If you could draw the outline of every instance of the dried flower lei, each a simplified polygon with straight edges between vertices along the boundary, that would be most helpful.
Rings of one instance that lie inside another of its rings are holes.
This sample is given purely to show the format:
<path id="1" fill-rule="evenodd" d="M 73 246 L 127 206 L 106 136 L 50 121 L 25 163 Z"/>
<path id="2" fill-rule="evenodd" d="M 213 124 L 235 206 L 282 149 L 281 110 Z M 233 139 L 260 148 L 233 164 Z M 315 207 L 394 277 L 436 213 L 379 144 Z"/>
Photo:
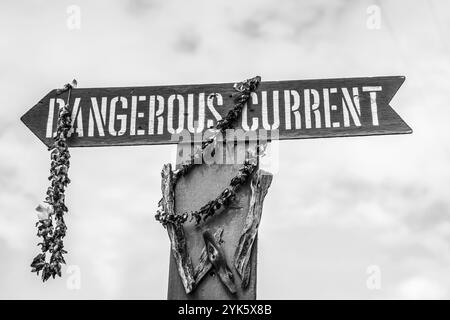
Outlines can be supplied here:
<path id="1" fill-rule="evenodd" d="M 64 249 L 63 238 L 65 237 L 67 228 L 63 217 L 68 210 L 65 204 L 65 189 L 70 182 L 68 175 L 68 170 L 70 166 L 70 155 L 67 143 L 67 136 L 71 126 L 71 119 L 69 105 L 71 89 L 77 85 L 75 80 L 70 84 L 66 84 L 63 89 L 58 90 L 58 94 L 69 90 L 67 103 L 60 109 L 56 134 L 53 145 L 49 149 L 51 153 L 51 166 L 49 179 L 51 184 L 47 191 L 47 196 L 45 201 L 49 206 L 40 205 L 35 209 L 40 212 L 39 220 L 36 224 L 38 231 L 37 236 L 43 238 L 43 242 L 40 243 L 42 252 L 37 255 L 31 263 L 32 271 L 38 274 L 42 271 L 42 279 L 45 283 L 50 277 L 61 276 L 61 264 L 65 262 L 63 255 L 68 252 Z M 209 202 L 197 211 L 178 215 L 170 215 L 159 209 L 154 217 L 165 226 L 169 223 L 180 224 L 186 222 L 188 218 L 195 219 L 197 225 L 211 216 L 223 206 L 228 206 L 233 200 L 240 186 L 244 184 L 257 168 L 255 161 L 247 160 L 237 175 L 231 181 L 229 187 L 225 188 L 217 198 Z M 218 122 L 215 127 L 216 131 L 223 133 L 227 129 L 231 128 L 233 124 L 239 117 L 245 104 L 250 99 L 250 94 L 258 88 L 261 78 L 256 77 L 234 85 L 234 89 L 238 92 L 234 98 L 235 105 L 228 113 L 226 117 Z M 194 160 L 201 155 L 207 146 L 216 141 L 217 134 L 202 143 L 200 151 L 193 155 L 190 161 L 174 172 L 175 185 L 177 180 L 186 174 L 196 165 Z M 47 252 L 51 253 L 49 262 L 45 261 Z M 157 204 L 162 208 L 162 200 Z"/>
<path id="2" fill-rule="evenodd" d="M 155 217 L 164 227 L 169 223 L 180 225 L 189 220 L 190 221 L 194 220 L 197 225 L 203 220 L 204 221 L 222 207 L 227 207 L 235 198 L 236 194 L 239 189 L 248 179 L 256 169 L 257 165 L 255 159 L 250 159 L 245 161 L 243 166 L 239 170 L 238 174 L 230 181 L 230 185 L 222 191 L 216 199 L 210 201 L 198 210 L 190 213 L 186 212 L 182 214 L 169 214 L 163 210 L 163 198 L 158 202 L 158 209 Z M 208 139 L 202 142 L 201 148 L 191 156 L 189 160 L 173 173 L 174 183 L 174 188 L 179 178 L 186 175 L 193 167 L 197 165 L 195 160 L 202 155 L 207 146 L 215 142 L 218 133 L 224 133 L 228 128 L 229 130 L 240 116 L 243 108 L 249 99 L 252 92 L 256 91 L 262 78 L 258 76 L 236 84 L 235 83 L 234 88 L 237 92 L 234 97 L 233 102 L 235 103 L 233 108 L 229 111 L 225 118 L 221 119 L 214 128 L 217 133 Z M 214 153 L 214 149 L 210 152 Z"/>
<path id="3" fill-rule="evenodd" d="M 55 278 L 56 275 L 61 276 L 61 264 L 65 262 L 63 255 L 68 252 L 64 249 L 63 238 L 65 237 L 67 228 L 63 216 L 69 211 L 65 204 L 65 189 L 70 182 L 68 175 L 70 163 L 70 155 L 67 143 L 67 139 L 68 133 L 71 128 L 71 113 L 69 109 L 70 96 L 72 88 L 76 86 L 76 80 L 73 80 L 72 84 L 66 84 L 63 89 L 57 91 L 58 94 L 68 91 L 67 103 L 59 111 L 59 115 L 57 125 L 57 130 L 53 145 L 49 147 L 51 162 L 50 175 L 48 179 L 52 182 L 47 191 L 47 195 L 44 202 L 49 205 L 39 205 L 36 209 L 39 213 L 39 220 L 36 224 L 38 231 L 37 236 L 42 238 L 42 242 L 39 243 L 42 252 L 37 255 L 31 263 L 32 271 L 38 274 L 42 271 L 41 277 L 44 282 L 51 277 Z M 46 252 L 51 254 L 48 263 L 46 260 Z"/>

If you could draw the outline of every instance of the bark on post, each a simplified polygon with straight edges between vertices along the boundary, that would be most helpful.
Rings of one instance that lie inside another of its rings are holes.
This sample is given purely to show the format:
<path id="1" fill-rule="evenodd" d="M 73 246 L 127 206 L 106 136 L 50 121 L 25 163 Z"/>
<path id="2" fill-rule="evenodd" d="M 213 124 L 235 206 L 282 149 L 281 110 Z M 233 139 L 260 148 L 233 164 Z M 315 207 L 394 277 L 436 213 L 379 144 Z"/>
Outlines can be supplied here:
<path id="1" fill-rule="evenodd" d="M 244 229 L 241 236 L 235 253 L 234 262 L 236 269 L 242 280 L 242 287 L 245 288 L 248 286 L 250 277 L 251 269 L 249 264 L 254 241 L 256 238 L 261 218 L 263 206 L 263 202 L 272 181 L 273 175 L 262 170 L 258 170 L 252 179 L 251 186 L 252 195 L 250 201 L 250 207 L 245 222 Z"/>
<path id="2" fill-rule="evenodd" d="M 187 250 L 184 230 L 183 227 L 169 223 L 166 227 L 170 240 L 172 252 L 174 258 L 176 262 L 177 268 L 181 279 L 186 292 L 189 293 L 193 290 L 195 282 L 193 269 L 191 259 Z M 174 191 L 171 164 L 165 164 L 161 173 L 162 177 L 161 186 L 163 196 L 162 200 L 163 202 L 163 207 L 166 213 L 175 214 L 174 205 L 175 198 L 174 197 Z"/>

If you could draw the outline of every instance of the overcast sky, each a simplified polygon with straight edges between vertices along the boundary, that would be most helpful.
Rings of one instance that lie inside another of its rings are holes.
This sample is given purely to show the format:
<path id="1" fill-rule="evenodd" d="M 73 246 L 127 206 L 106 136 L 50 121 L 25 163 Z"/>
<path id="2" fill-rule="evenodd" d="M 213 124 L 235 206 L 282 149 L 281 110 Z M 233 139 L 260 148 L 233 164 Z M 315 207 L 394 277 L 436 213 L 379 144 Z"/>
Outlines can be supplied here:
<path id="1" fill-rule="evenodd" d="M 66 219 L 69 228 L 65 243 L 68 250 L 67 262 L 81 270 L 81 289 L 71 291 L 67 284 L 70 274 L 44 284 L 30 270 L 31 259 L 38 253 L 34 208 L 44 197 L 48 183 L 49 155 L 46 148 L 18 119 L 49 91 L 77 78 L 80 87 L 92 87 L 232 82 L 259 75 L 265 80 L 276 80 L 394 75 L 406 75 L 406 81 L 390 104 L 415 131 L 411 135 L 281 141 L 279 152 L 279 166 L 266 199 L 259 235 L 258 299 L 331 298 L 450 298 L 450 199 L 448 195 L 450 180 L 449 88 L 450 84 L 450 3 L 444 0 L 362 1 L 160 1 L 156 0 L 90 1 L 41 1 L 0 1 L 0 250 L 0 298 L 113 298 L 166 299 L 170 245 L 167 233 L 153 218 L 160 195 L 160 168 L 173 157 L 174 146 L 150 146 L 71 149 L 71 182 L 67 191 L 67 201 L 70 211 Z M 369 290 L 366 285 L 368 266 L 379 266 L 381 273 L 381 290 Z M 81 10 L 81 29 L 69 29 L 67 8 L 76 4 Z M 369 29 L 366 21 L 372 17 L 366 10 L 373 5 L 380 7 L 380 29 Z"/>

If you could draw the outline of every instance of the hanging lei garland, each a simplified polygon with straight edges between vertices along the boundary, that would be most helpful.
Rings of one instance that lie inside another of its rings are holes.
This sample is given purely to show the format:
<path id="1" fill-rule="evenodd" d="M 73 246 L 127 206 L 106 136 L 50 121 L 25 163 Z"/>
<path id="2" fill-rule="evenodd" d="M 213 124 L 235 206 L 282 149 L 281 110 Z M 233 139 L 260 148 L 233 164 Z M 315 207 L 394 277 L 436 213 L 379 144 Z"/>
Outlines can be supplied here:
<path id="1" fill-rule="evenodd" d="M 245 161 L 243 166 L 239 170 L 238 174 L 230 181 L 230 185 L 222 191 L 216 199 L 210 201 L 197 211 L 190 212 L 186 212 L 182 214 L 169 214 L 163 210 L 163 198 L 158 202 L 158 209 L 155 217 L 165 228 L 168 223 L 177 225 L 181 225 L 188 220 L 190 221 L 194 220 L 197 225 L 203 220 L 204 221 L 222 207 L 226 207 L 234 201 L 237 192 L 253 173 L 257 166 L 256 161 L 250 159 Z M 220 120 L 214 128 L 217 132 L 212 137 L 202 142 L 201 148 L 191 156 L 189 160 L 173 173 L 174 183 L 174 188 L 179 178 L 190 172 L 193 167 L 197 165 L 195 160 L 201 157 L 206 148 L 210 145 L 217 142 L 216 138 L 219 133 L 223 134 L 228 129 L 232 128 L 232 126 L 240 116 L 243 108 L 249 99 L 252 92 L 256 91 L 262 78 L 258 76 L 236 84 L 235 83 L 234 88 L 237 92 L 234 96 L 233 102 L 235 103 L 233 108 L 229 111 L 225 118 Z M 215 145 L 212 145 L 211 155 L 215 153 Z"/>
<path id="2" fill-rule="evenodd" d="M 35 224 L 38 230 L 37 236 L 42 238 L 42 242 L 38 243 L 41 247 L 41 252 L 33 260 L 31 264 L 32 272 L 36 272 L 38 276 L 41 270 L 43 283 L 51 277 L 55 278 L 56 274 L 61 277 L 61 264 L 65 262 L 63 255 L 68 252 L 64 249 L 63 238 L 65 237 L 67 228 L 63 216 L 69 211 L 65 204 L 65 189 L 70 182 L 68 175 L 68 171 L 70 164 L 70 155 L 67 143 L 67 139 L 68 133 L 71 128 L 71 116 L 69 108 L 70 95 L 73 87 L 76 87 L 76 80 L 73 80 L 72 84 L 66 84 L 63 89 L 57 91 L 58 94 L 68 91 L 67 103 L 59 111 L 59 115 L 57 125 L 57 131 L 53 144 L 49 149 L 51 152 L 51 166 L 49 179 L 51 183 L 47 190 L 47 195 L 44 202 L 49 205 L 39 205 L 36 209 L 39 213 L 39 221 Z M 51 254 L 48 263 L 46 260 L 46 253 Z"/>
<path id="3" fill-rule="evenodd" d="M 67 229 L 63 216 L 69 211 L 65 204 L 65 189 L 70 182 L 68 175 L 68 170 L 70 166 L 70 155 L 67 143 L 68 132 L 71 128 L 71 117 L 69 107 L 71 89 L 76 86 L 76 79 L 70 84 L 66 84 L 63 89 L 58 90 L 58 94 L 69 90 L 67 103 L 60 110 L 57 125 L 57 132 L 53 144 L 49 149 L 51 153 L 51 166 L 49 179 L 51 183 L 47 190 L 47 196 L 45 200 L 46 206 L 39 205 L 36 209 L 39 213 L 39 220 L 36 224 L 38 231 L 37 236 L 44 240 L 39 244 L 42 252 L 37 255 L 31 263 L 32 271 L 38 274 L 42 271 L 41 277 L 44 282 L 51 277 L 61 276 L 61 264 L 65 262 L 63 255 L 68 252 L 64 249 L 63 239 Z M 257 166 L 255 160 L 246 160 L 236 176 L 231 181 L 229 187 L 225 188 L 216 199 L 210 201 L 197 211 L 174 215 L 165 213 L 162 208 L 162 199 L 158 202 L 159 209 L 154 217 L 165 226 L 169 223 L 180 225 L 189 220 L 195 220 L 196 224 L 204 221 L 222 207 L 227 207 L 235 198 L 237 192 L 253 173 Z M 190 160 L 174 172 L 174 187 L 179 178 L 187 174 L 196 165 L 194 160 L 201 156 L 206 147 L 216 142 L 217 135 L 231 128 L 235 121 L 240 117 L 243 108 L 249 99 L 251 94 L 258 88 L 261 78 L 258 76 L 237 84 L 233 87 L 237 92 L 233 100 L 235 104 L 224 119 L 220 120 L 214 128 L 217 133 L 202 143 L 201 149 L 192 155 Z M 45 261 L 47 252 L 51 254 L 49 262 Z M 215 152 L 215 146 L 213 146 L 212 154 Z"/>

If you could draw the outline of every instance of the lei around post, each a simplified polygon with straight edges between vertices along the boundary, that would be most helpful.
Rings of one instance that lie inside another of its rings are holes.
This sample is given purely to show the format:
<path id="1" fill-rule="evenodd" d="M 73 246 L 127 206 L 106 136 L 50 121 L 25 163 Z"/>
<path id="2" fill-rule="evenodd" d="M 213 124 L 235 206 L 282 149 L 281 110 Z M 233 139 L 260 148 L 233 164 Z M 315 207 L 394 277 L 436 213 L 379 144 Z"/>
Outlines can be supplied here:
<path id="1" fill-rule="evenodd" d="M 256 169 L 257 165 L 255 159 L 250 159 L 245 161 L 244 165 L 240 168 L 238 173 L 231 181 L 229 186 L 222 191 L 216 199 L 212 200 L 207 203 L 197 211 L 190 212 L 186 212 L 182 214 L 170 214 L 164 211 L 162 203 L 163 199 L 159 201 L 158 206 L 159 208 L 155 216 L 156 220 L 160 222 L 164 227 L 169 223 L 177 225 L 181 225 L 189 219 L 190 221 L 195 220 L 197 226 L 202 220 L 204 221 L 222 207 L 226 207 L 235 199 L 236 193 L 239 189 L 248 179 Z M 215 141 L 218 133 L 222 133 L 231 128 L 239 118 L 245 105 L 248 101 L 252 92 L 256 91 L 261 81 L 261 77 L 257 76 L 234 85 L 235 92 L 233 100 L 234 106 L 223 119 L 219 121 L 214 128 L 217 132 L 217 134 L 202 142 L 201 149 L 192 155 L 190 160 L 173 173 L 174 183 L 174 188 L 178 179 L 187 174 L 196 165 L 195 160 L 202 155 L 205 149 Z"/>
<path id="2" fill-rule="evenodd" d="M 64 219 L 64 214 L 68 212 L 68 208 L 65 204 L 65 189 L 70 182 L 68 175 L 68 171 L 70 166 L 70 155 L 67 143 L 67 139 L 68 133 L 71 128 L 71 113 L 69 109 L 70 96 L 72 88 L 76 87 L 76 79 L 70 84 L 66 84 L 63 89 L 57 91 L 58 94 L 68 91 L 68 96 L 66 104 L 59 111 L 56 134 L 53 145 L 49 147 L 51 160 L 50 175 L 48 179 L 52 182 L 47 190 L 47 195 L 44 202 L 47 205 L 39 205 L 36 209 L 38 212 L 39 221 L 35 224 L 38 230 L 37 236 L 43 239 L 39 244 L 42 252 L 37 255 L 31 263 L 32 271 L 37 273 L 42 272 L 41 277 L 44 282 L 51 277 L 55 278 L 56 275 L 61 276 L 61 264 L 65 263 L 64 256 L 67 252 L 64 248 L 63 238 L 65 237 L 67 228 Z M 51 256 L 47 262 L 46 258 L 48 252 Z"/>

